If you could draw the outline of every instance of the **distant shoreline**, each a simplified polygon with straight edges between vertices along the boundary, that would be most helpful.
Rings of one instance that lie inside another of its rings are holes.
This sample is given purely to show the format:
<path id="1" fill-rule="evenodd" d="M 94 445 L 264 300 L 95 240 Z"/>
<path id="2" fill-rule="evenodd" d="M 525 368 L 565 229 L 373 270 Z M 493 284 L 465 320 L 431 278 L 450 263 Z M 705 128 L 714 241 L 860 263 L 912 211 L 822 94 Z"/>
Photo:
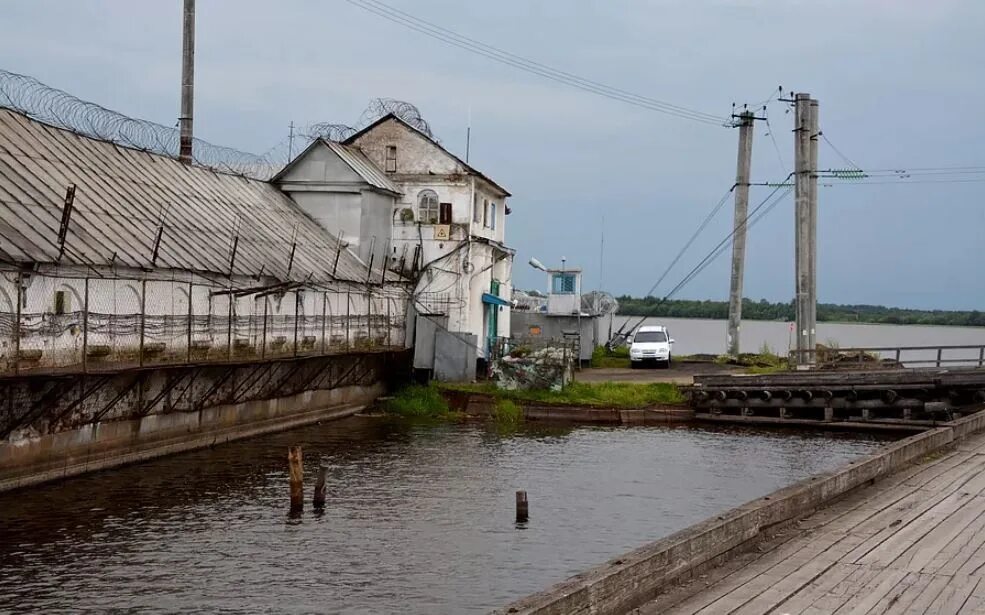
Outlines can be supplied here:
<path id="1" fill-rule="evenodd" d="M 966 327 L 976 328 L 985 327 L 985 312 L 976 310 L 924 310 L 860 304 L 839 304 L 819 303 L 817 307 L 817 322 L 837 324 L 872 324 Z M 681 318 L 715 320 L 726 320 L 728 316 L 728 303 L 723 301 L 697 300 L 660 300 L 654 297 L 640 298 L 622 296 L 617 298 L 619 305 L 618 316 L 650 316 L 660 318 Z M 794 319 L 794 307 L 791 302 L 783 303 L 745 299 L 742 306 L 742 318 L 748 321 L 789 322 Z"/>
<path id="2" fill-rule="evenodd" d="M 897 323 L 832 320 L 819 320 L 818 324 L 858 325 L 875 326 L 885 326 L 889 327 L 896 326 L 959 328 L 978 329 L 985 328 L 985 325 L 948 324 L 926 323 Z M 706 320 L 710 321 L 727 322 L 727 318 L 712 317 L 668 315 L 645 315 L 646 318 L 683 320 Z M 743 317 L 743 321 L 761 322 L 787 324 L 794 321 L 774 319 L 760 319 Z M 645 316 L 642 314 L 629 314 L 617 311 L 616 316 L 631 318 Z"/>

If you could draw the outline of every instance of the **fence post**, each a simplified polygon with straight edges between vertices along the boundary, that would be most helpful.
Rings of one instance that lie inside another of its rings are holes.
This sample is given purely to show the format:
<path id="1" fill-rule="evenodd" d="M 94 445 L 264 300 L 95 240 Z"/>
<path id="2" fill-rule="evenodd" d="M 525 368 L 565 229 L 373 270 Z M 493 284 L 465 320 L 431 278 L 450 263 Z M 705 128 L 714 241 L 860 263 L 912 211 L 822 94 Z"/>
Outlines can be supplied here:
<path id="1" fill-rule="evenodd" d="M 146 279 L 143 279 L 141 285 L 140 312 L 140 331 L 139 348 L 138 365 L 143 367 L 144 357 L 145 335 L 146 307 Z"/>
<path id="2" fill-rule="evenodd" d="M 323 304 L 321 328 L 321 354 L 326 355 L 326 327 L 327 305 L 327 291 L 323 291 Z"/>
<path id="3" fill-rule="evenodd" d="M 232 286 L 230 286 L 227 299 L 228 303 L 227 330 L 227 360 L 231 360 L 233 348 L 232 343 L 232 330 L 234 313 L 233 306 L 233 295 Z"/>
<path id="4" fill-rule="evenodd" d="M 982 367 L 985 366 L 985 346 L 983 346 L 979 348 L 979 354 L 978 367 Z"/>
<path id="5" fill-rule="evenodd" d="M 296 358 L 298 354 L 298 338 L 299 316 L 299 309 L 301 298 L 301 292 L 298 290 L 295 291 L 295 309 L 294 332 L 294 343 L 293 354 Z"/>
<path id="6" fill-rule="evenodd" d="M 263 312 L 263 321 L 261 339 L 261 359 L 265 359 L 267 332 L 268 308 L 269 303 L 267 294 L 263 296 L 264 309 Z"/>
<path id="7" fill-rule="evenodd" d="M 900 362 L 901 356 L 901 349 L 897 347 L 896 352 L 896 356 L 895 358 L 897 365 L 901 365 L 901 360 Z"/>
<path id="8" fill-rule="evenodd" d="M 347 287 L 346 296 L 346 351 L 350 350 L 351 346 L 350 324 L 351 318 L 351 289 Z"/>
<path id="9" fill-rule="evenodd" d="M 16 316 L 14 326 L 14 373 L 19 374 L 21 337 L 21 323 L 23 296 L 23 276 L 22 272 L 18 271 L 16 282 L 17 286 L 16 299 Z"/>
<path id="10" fill-rule="evenodd" d="M 188 288 L 188 307 L 187 312 L 188 318 L 187 335 L 186 346 L 187 344 L 186 353 L 187 357 L 185 362 L 190 364 L 192 359 L 193 324 L 194 311 L 193 313 L 193 285 L 191 281 L 189 281 Z"/>
<path id="11" fill-rule="evenodd" d="M 89 307 L 89 279 L 87 276 L 84 280 L 84 289 L 82 323 L 83 332 L 82 351 L 82 372 L 87 374 L 88 325 Z"/>
<path id="12" fill-rule="evenodd" d="M 936 367 L 940 368 L 941 364 L 943 348 L 938 347 L 940 348 L 937 349 L 937 354 Z"/>

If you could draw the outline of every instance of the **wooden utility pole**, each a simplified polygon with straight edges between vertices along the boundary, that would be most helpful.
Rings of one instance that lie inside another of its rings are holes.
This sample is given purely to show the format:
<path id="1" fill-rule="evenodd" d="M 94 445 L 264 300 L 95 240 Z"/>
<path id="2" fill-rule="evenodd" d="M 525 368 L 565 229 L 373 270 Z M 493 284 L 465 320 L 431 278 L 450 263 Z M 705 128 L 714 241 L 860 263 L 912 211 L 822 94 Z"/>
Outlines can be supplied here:
<path id="1" fill-rule="evenodd" d="M 727 343 L 728 353 L 732 356 L 738 356 L 740 349 L 740 334 L 745 253 L 749 192 L 754 117 L 752 112 L 746 110 L 738 116 L 739 135 L 736 180 L 734 191 L 734 221 L 732 247 L 733 247 L 727 334 Z"/>
<path id="2" fill-rule="evenodd" d="M 189 165 L 193 159 L 193 105 L 194 71 L 195 21 L 195 0 L 184 0 L 183 21 L 181 108 L 179 120 L 180 135 L 179 146 L 179 161 Z"/>
<path id="3" fill-rule="evenodd" d="M 812 166 L 810 142 L 812 133 L 811 104 L 810 94 L 798 93 L 794 97 L 795 109 L 795 294 L 796 348 L 796 363 L 798 367 L 808 367 L 815 362 L 814 350 L 815 324 L 813 320 L 816 310 L 810 303 L 816 303 L 812 294 L 811 265 L 811 255 L 814 250 L 815 233 L 811 221 L 811 184 L 817 171 Z"/>

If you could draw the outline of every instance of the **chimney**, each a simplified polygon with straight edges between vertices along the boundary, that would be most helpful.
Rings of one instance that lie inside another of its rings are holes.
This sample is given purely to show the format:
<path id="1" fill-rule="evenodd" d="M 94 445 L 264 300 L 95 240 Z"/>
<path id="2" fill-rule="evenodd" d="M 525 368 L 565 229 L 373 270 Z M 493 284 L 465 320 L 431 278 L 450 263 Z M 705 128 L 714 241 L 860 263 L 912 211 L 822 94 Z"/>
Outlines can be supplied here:
<path id="1" fill-rule="evenodd" d="M 195 0 L 184 0 L 181 98 L 181 113 L 179 119 L 180 134 L 179 151 L 179 160 L 186 164 L 191 164 L 193 157 L 193 94 L 194 86 Z"/>

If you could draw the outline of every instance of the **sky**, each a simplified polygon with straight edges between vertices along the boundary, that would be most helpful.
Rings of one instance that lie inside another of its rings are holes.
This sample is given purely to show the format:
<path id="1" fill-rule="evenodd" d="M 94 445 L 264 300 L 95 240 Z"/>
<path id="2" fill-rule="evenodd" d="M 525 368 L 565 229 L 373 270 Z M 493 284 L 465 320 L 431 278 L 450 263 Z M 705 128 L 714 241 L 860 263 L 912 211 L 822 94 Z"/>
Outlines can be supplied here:
<path id="1" fill-rule="evenodd" d="M 517 250 L 513 281 L 518 288 L 543 288 L 544 275 L 525 264 L 532 256 L 549 265 L 580 266 L 585 270 L 583 288 L 638 295 L 646 293 L 704 218 L 735 181 L 737 131 L 643 109 L 572 88 L 446 45 L 340 0 L 198 0 L 197 14 L 195 130 L 197 138 L 259 154 L 284 143 L 290 124 L 355 123 L 371 98 L 386 97 L 414 102 L 446 148 L 464 156 L 466 127 L 472 117 L 470 163 L 512 191 L 506 242 Z M 651 0 L 622 1 L 518 0 L 387 0 L 390 5 L 464 35 L 582 77 L 690 109 L 727 117 L 735 104 L 760 104 L 778 90 L 808 92 L 820 101 L 820 129 L 835 148 L 820 142 L 819 168 L 846 168 L 848 159 L 866 170 L 985 167 L 985 83 L 980 79 L 985 50 L 985 4 L 979 0 Z M 888 178 L 819 188 L 818 287 L 820 301 L 948 309 L 985 309 L 985 175 L 947 172 L 907 184 Z M 181 0 L 0 0 L 0 66 L 129 115 L 172 126 L 179 114 Z M 744 295 L 786 302 L 793 297 L 793 198 L 787 197 L 749 231 Z M 791 170 L 793 156 L 792 115 L 774 96 L 754 133 L 752 182 L 778 181 Z M 663 296 L 730 232 L 733 206 L 729 201 L 653 294 Z M 724 300 L 729 295 L 728 251 L 679 292 L 679 298 Z M 762 201 L 771 189 L 752 187 L 751 207 Z"/>

